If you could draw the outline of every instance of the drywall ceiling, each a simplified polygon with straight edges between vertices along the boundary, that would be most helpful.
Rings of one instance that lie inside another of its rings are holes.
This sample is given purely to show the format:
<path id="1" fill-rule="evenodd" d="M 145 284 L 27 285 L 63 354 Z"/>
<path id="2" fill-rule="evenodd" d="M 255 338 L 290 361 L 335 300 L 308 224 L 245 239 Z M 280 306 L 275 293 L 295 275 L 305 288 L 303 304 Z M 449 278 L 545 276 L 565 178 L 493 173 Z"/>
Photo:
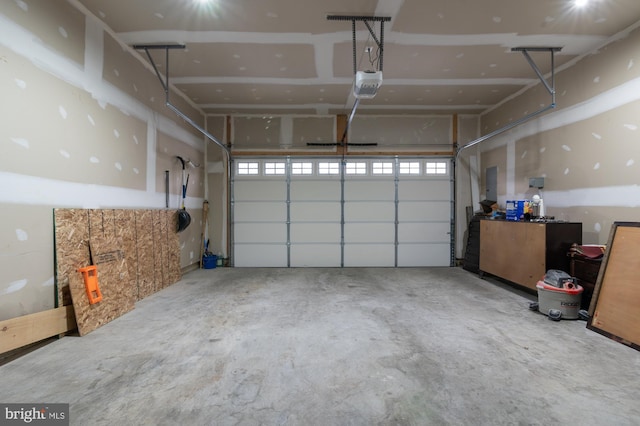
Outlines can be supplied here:
<path id="1" fill-rule="evenodd" d="M 512 52 L 510 48 L 528 46 L 563 48 L 555 57 L 556 70 L 596 48 L 640 21 L 640 0 L 592 0 L 583 9 L 576 8 L 573 0 L 299 0 L 212 0 L 207 3 L 194 0 L 138 0 L 129 2 L 108 0 L 76 0 L 109 26 L 125 44 L 184 43 L 185 50 L 171 50 L 169 70 L 172 83 L 206 113 L 239 114 L 338 114 L 348 112 L 353 98 L 349 96 L 354 77 L 351 21 L 328 21 L 326 15 L 354 15 L 391 17 L 384 29 L 383 85 L 374 99 L 361 101 L 359 114 L 481 113 L 539 80 L 522 53 Z M 363 22 L 357 22 L 357 70 L 372 69 L 366 47 L 371 46 L 376 54 L 376 44 Z M 543 74 L 551 70 L 551 53 L 544 52 L 531 54 Z M 152 55 L 164 74 L 164 52 L 155 51 Z M 380 38 L 380 24 L 372 23 L 376 38 Z"/>

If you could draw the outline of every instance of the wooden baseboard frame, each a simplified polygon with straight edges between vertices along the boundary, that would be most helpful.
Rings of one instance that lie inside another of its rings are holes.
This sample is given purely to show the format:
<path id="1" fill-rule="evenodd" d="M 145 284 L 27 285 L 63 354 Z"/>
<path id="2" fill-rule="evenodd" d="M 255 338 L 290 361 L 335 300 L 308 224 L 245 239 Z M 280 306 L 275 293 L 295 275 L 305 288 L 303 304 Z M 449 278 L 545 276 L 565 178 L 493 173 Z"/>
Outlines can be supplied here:
<path id="1" fill-rule="evenodd" d="M 183 275 L 196 270 L 200 269 L 200 264 L 198 263 L 193 263 L 191 264 L 181 268 L 181 271 Z"/>
<path id="2" fill-rule="evenodd" d="M 71 305 L 5 320 L 0 322 L 0 354 L 58 335 L 63 334 L 76 328 L 75 317 L 73 307 Z"/>

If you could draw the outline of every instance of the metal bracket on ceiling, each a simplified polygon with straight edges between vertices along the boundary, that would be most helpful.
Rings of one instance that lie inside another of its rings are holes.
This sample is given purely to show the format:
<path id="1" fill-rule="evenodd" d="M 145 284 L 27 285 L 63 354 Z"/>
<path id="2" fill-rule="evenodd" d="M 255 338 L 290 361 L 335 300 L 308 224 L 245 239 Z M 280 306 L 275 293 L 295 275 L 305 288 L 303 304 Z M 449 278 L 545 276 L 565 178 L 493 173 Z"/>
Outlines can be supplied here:
<path id="1" fill-rule="evenodd" d="M 353 61 L 353 69 L 354 77 L 357 73 L 357 50 L 356 27 L 356 22 L 364 22 L 379 50 L 378 65 L 378 71 L 383 71 L 384 45 L 384 22 L 391 22 L 391 17 L 368 16 L 358 15 L 327 15 L 327 20 L 338 21 L 351 21 L 352 25 L 352 39 Z M 344 145 L 352 121 L 359 104 L 359 99 L 356 99 L 350 114 L 342 137 L 340 143 Z M 379 40 L 370 24 L 370 22 L 380 22 L 380 38 Z"/>
<path id="2" fill-rule="evenodd" d="M 169 49 L 184 49 L 187 47 L 183 44 L 150 44 L 148 45 L 133 45 L 132 47 L 137 50 L 144 50 L 165 92 L 166 100 L 168 103 L 169 99 Z M 150 53 L 150 50 L 165 50 L 165 78 L 164 81 Z"/>
<path id="3" fill-rule="evenodd" d="M 353 62 L 354 76 L 357 71 L 356 31 L 356 22 L 358 21 L 363 22 L 369 31 L 379 50 L 380 50 L 379 59 L 379 71 L 383 71 L 384 38 L 384 23 L 390 21 L 392 17 L 365 16 L 359 15 L 328 15 L 326 20 L 341 21 L 352 21 L 352 34 L 353 56 Z M 380 38 L 379 40 L 370 24 L 370 22 L 380 22 Z"/>
<path id="4" fill-rule="evenodd" d="M 464 145 L 457 150 L 456 159 L 461 151 L 498 135 L 526 122 L 547 111 L 556 107 L 555 72 L 555 52 L 561 51 L 562 47 L 517 47 L 510 50 L 514 52 L 522 52 L 525 57 L 551 96 L 552 98 L 550 104 L 502 127 L 486 135 L 480 137 Z M 549 52 L 551 56 L 551 85 L 546 79 L 528 52 Z"/>
<path id="5" fill-rule="evenodd" d="M 229 163 L 231 160 L 229 148 L 219 141 L 205 129 L 184 113 L 170 102 L 169 71 L 169 51 L 175 49 L 184 49 L 187 47 L 183 44 L 173 43 L 175 44 L 138 44 L 131 46 L 136 50 L 144 50 L 165 92 L 165 105 L 206 137 L 212 141 L 226 152 Z M 153 58 L 150 53 L 150 50 L 165 50 L 165 78 L 163 79 Z"/>
<path id="6" fill-rule="evenodd" d="M 511 49 L 512 52 L 521 52 L 549 93 L 552 97 L 552 103 L 555 107 L 555 98 L 556 94 L 555 87 L 555 52 L 561 51 L 562 47 L 516 47 Z M 535 62 L 530 55 L 529 52 L 549 52 L 551 59 L 551 85 L 544 76 Z"/>

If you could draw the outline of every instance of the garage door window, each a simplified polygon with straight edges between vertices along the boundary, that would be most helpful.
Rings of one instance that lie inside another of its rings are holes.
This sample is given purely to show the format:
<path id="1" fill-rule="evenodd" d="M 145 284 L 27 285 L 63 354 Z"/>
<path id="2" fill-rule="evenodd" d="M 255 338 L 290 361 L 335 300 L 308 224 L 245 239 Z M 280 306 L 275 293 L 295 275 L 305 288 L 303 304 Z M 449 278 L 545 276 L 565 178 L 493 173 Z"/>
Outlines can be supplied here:
<path id="1" fill-rule="evenodd" d="M 265 175 L 285 175 L 286 171 L 286 164 L 283 162 L 266 162 L 264 165 L 265 169 L 264 170 Z"/>
<path id="2" fill-rule="evenodd" d="M 258 175 L 259 173 L 259 163 L 257 162 L 239 162 L 237 166 L 237 171 L 238 175 Z"/>
<path id="3" fill-rule="evenodd" d="M 319 162 L 318 165 L 318 174 L 321 175 L 336 175 L 340 174 L 340 164 L 337 162 Z"/>
<path id="4" fill-rule="evenodd" d="M 420 173 L 420 163 L 418 162 L 400 162 L 399 167 L 399 173 L 402 175 L 419 175 Z"/>
<path id="5" fill-rule="evenodd" d="M 345 169 L 346 174 L 351 175 L 366 175 L 367 171 L 367 163 L 365 162 L 348 162 L 346 165 L 346 171 Z"/>
<path id="6" fill-rule="evenodd" d="M 312 175 L 313 173 L 313 163 L 309 162 L 293 162 L 291 165 L 291 171 L 292 175 Z"/>
<path id="7" fill-rule="evenodd" d="M 446 175 L 447 173 L 447 163 L 445 162 L 426 162 L 425 174 L 430 175 Z"/>
<path id="8" fill-rule="evenodd" d="M 391 162 L 373 162 L 372 165 L 372 174 L 375 175 L 392 175 L 393 173 L 393 163 Z"/>

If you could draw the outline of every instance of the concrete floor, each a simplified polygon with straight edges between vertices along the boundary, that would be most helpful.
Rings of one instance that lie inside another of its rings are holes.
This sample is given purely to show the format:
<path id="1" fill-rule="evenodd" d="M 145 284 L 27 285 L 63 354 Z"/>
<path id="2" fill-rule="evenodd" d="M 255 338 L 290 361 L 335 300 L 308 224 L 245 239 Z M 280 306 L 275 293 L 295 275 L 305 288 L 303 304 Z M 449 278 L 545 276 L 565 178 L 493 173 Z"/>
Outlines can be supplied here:
<path id="1" fill-rule="evenodd" d="M 191 272 L 178 283 L 138 303 L 135 310 L 84 337 L 66 337 L 0 367 L 0 402 L 70 402 L 71 425 L 570 425 L 640 425 L 640 353 L 587 329 L 583 321 L 551 322 L 543 315 L 527 310 L 531 297 L 458 268 L 398 269 L 248 269 L 221 268 Z"/>

